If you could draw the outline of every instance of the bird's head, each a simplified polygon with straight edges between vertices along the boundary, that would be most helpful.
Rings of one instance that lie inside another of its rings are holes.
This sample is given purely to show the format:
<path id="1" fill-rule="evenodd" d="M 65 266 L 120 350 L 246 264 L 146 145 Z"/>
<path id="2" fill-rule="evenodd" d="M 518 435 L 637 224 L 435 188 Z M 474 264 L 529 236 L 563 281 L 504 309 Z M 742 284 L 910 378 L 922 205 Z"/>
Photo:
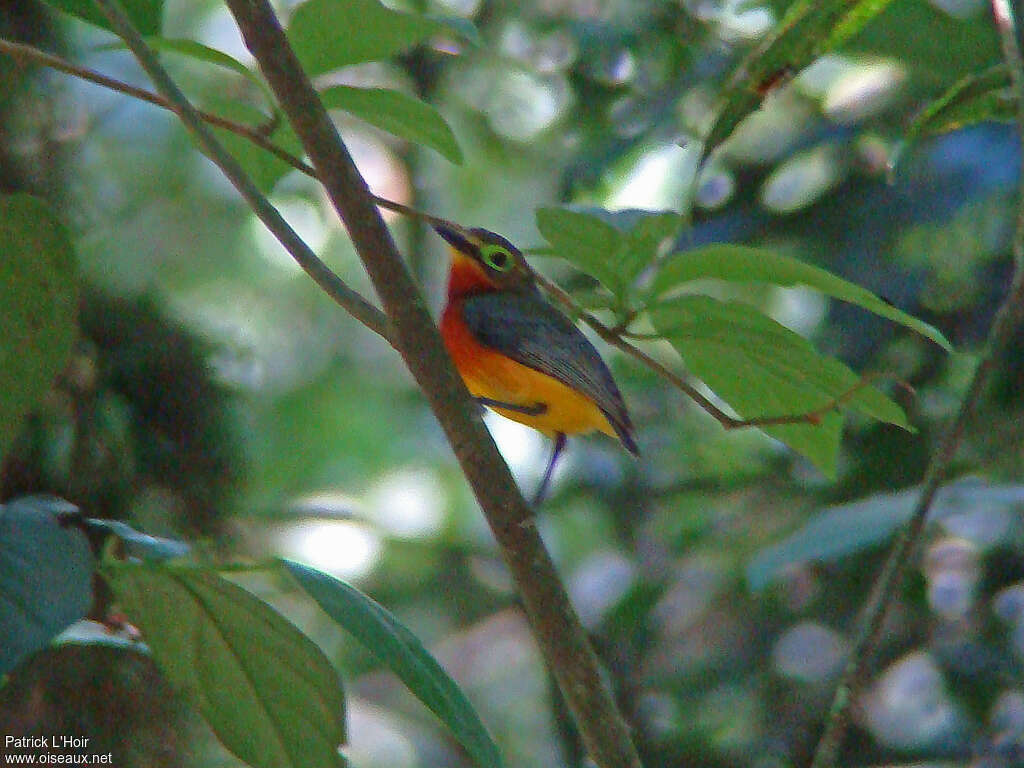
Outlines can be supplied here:
<path id="1" fill-rule="evenodd" d="M 466 288 L 481 287 L 503 290 L 527 290 L 535 288 L 533 273 L 519 249 L 502 236 L 481 228 L 466 229 L 435 223 L 433 228 L 449 243 L 452 259 L 452 278 Z"/>

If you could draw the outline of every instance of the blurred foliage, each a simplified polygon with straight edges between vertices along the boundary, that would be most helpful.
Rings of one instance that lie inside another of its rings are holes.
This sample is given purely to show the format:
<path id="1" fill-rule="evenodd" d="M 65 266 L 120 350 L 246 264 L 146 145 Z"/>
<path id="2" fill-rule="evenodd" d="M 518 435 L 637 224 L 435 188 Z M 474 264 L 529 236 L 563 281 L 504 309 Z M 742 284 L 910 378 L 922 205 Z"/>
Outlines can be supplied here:
<path id="1" fill-rule="evenodd" d="M 859 607 L 938 435 L 959 403 L 1012 266 L 1009 252 L 1021 149 L 1005 114 L 998 46 L 986 4 L 970 0 L 900 0 L 802 71 L 761 78 L 758 109 L 699 168 L 700 141 L 749 53 L 771 39 L 788 3 L 420 0 L 395 7 L 383 16 L 403 35 L 370 56 L 337 43 L 337 57 L 320 65 L 322 88 L 390 89 L 431 106 L 451 127 L 464 161 L 410 144 L 424 138 L 342 110 L 335 116 L 374 192 L 469 225 L 493 228 L 527 248 L 550 238 L 545 216 L 631 208 L 685 215 L 669 251 L 722 243 L 756 245 L 830 271 L 935 327 L 955 345 L 952 355 L 908 329 L 798 286 L 726 281 L 700 287 L 718 306 L 744 303 L 858 371 L 880 371 L 910 383 L 914 397 L 887 380 L 877 386 L 905 410 L 916 434 L 848 413 L 831 482 L 806 460 L 758 430 L 727 432 L 651 372 L 613 349 L 601 347 L 629 401 L 643 457 L 635 462 L 601 436 L 574 441 L 539 521 L 615 685 L 646 766 L 758 766 L 806 764 L 844 659 Z M 49 197 L 71 231 L 84 281 L 81 343 L 4 462 L 4 493 L 53 492 L 77 502 L 89 516 L 125 518 L 142 531 L 196 538 L 235 558 L 283 554 L 345 576 L 389 609 L 417 635 L 465 690 L 510 765 L 582 765 L 564 714 L 516 609 L 506 572 L 433 417 L 392 350 L 339 311 L 282 254 L 169 114 L 51 72 L 14 78 L 3 59 L 4 112 L 0 170 L 33 169 L 3 181 Z M 968 432 L 954 474 L 982 479 L 957 485 L 957 505 L 932 523 L 887 627 L 869 691 L 860 702 L 844 764 L 869 765 L 944 759 L 1007 767 L 1024 762 L 1024 557 L 1019 501 L 1010 493 L 1024 474 L 1024 337 L 1000 361 L 996 379 Z M 293 586 L 275 579 L 252 588 L 315 639 L 344 675 L 353 766 L 469 765 L 462 750 L 361 644 L 341 635 Z M 370 294 L 350 244 L 314 183 L 242 142 L 234 144 L 293 225 L 344 279 Z M 27 712 L 20 692 L 40 684 L 41 655 L 26 661 L 0 691 L 0 723 L 26 722 L 90 732 L 107 715 L 90 682 L 108 666 L 110 652 L 88 645 L 88 657 L 55 683 L 85 682 Z M 263 125 L 269 116 L 265 92 L 235 70 L 166 50 L 162 59 L 197 104 Z M 539 257 L 534 263 L 611 324 L 629 307 L 627 285 L 649 288 L 648 262 L 624 273 Z M 166 0 L 158 30 L 165 40 L 192 39 L 252 65 L 223 6 L 210 0 Z M 62 15 L 52 22 L 78 62 L 130 80 L 139 72 L 107 34 Z M 415 222 L 390 219 L 397 238 L 435 307 L 443 300 L 442 245 Z M 534 434 L 487 420 L 527 492 L 538 480 L 548 448 Z M 120 674 L 162 697 L 146 706 L 178 707 L 135 655 Z M 232 764 L 209 738 L 196 742 L 201 755 L 160 764 Z M 638 342 L 672 368 L 680 359 L 664 341 Z M 610 221 L 609 242 L 632 235 L 633 222 Z M 184 755 L 184 723 L 167 750 Z M 296 150 L 285 125 L 269 135 Z M 40 653 L 86 655 L 80 645 Z M 163 715 L 137 719 L 161 732 Z M 302 11 L 288 4 L 282 14 L 300 23 Z M 452 19 L 472 20 L 478 40 Z M 892 179 L 888 164 L 908 141 Z M 768 581 L 757 565 L 778 564 Z"/>

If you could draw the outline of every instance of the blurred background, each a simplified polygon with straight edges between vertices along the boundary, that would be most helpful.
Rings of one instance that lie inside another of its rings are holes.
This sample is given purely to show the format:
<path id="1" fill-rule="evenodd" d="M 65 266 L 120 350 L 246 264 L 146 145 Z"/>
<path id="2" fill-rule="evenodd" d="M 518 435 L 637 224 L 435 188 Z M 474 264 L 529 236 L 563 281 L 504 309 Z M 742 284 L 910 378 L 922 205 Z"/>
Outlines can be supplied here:
<path id="1" fill-rule="evenodd" d="M 917 434 L 851 417 L 835 482 L 758 430 L 726 432 L 677 391 L 615 350 L 599 345 L 631 407 L 643 456 L 636 461 L 602 435 L 572 441 L 539 522 L 608 672 L 646 766 L 787 766 L 807 763 L 844 662 L 854 620 L 894 529 L 905 517 L 939 430 L 956 410 L 1008 278 L 1020 151 L 1013 125 L 984 124 L 908 147 L 890 180 L 887 169 L 914 114 L 959 78 L 1001 59 L 986 5 L 978 0 L 906 0 L 893 4 L 840 52 L 823 58 L 768 98 L 694 180 L 699 137 L 724 79 L 780 17 L 786 5 L 736 1 L 440 0 L 405 7 L 474 22 L 481 45 L 440 38 L 391 62 L 350 67 L 323 82 L 396 87 L 439 107 L 466 155 L 462 166 L 338 114 L 343 135 L 375 193 L 435 214 L 501 232 L 525 249 L 544 245 L 533 222 L 537 206 L 567 202 L 608 208 L 692 211 L 680 248 L 714 241 L 771 245 L 858 283 L 940 328 L 958 349 L 952 356 L 909 332 L 808 291 L 752 287 L 741 295 L 856 369 L 891 371 L 914 386 L 916 397 L 902 397 Z M 576 735 L 532 642 L 491 536 L 434 418 L 393 350 L 333 305 L 290 260 L 169 113 L 56 73 L 20 69 L 1 59 L 0 184 L 52 200 L 75 236 L 84 288 L 77 355 L 2 467 L 3 499 L 38 490 L 58 492 L 97 517 L 118 517 L 149 533 L 186 539 L 230 562 L 286 555 L 347 579 L 398 614 L 465 689 L 512 766 L 585 765 Z M 1024 335 L 1005 358 L 960 451 L 955 475 L 968 478 L 945 496 L 893 612 L 868 691 L 857 704 L 844 765 L 1024 765 L 1024 562 L 1022 554 Z M 36 655 L 0 691 L 0 723 L 51 722 L 107 739 L 127 765 L 233 765 L 193 711 L 175 698 L 146 658 L 93 645 L 68 645 Z M 349 700 L 349 759 L 359 768 L 469 765 L 433 717 L 362 649 L 283 583 L 248 576 L 244 583 L 314 636 L 343 673 Z M 149 87 L 132 60 L 101 31 L 45 11 L 30 0 L 8 0 L 0 12 L 5 36 L 27 39 L 106 73 Z M 348 238 L 315 183 L 292 172 L 273 182 L 271 199 L 322 258 L 351 285 L 373 295 Z M 227 10 L 213 0 L 167 0 L 162 35 L 196 39 L 251 63 Z M 236 73 L 167 55 L 164 61 L 195 102 L 210 109 L 247 100 L 258 110 L 262 92 Z M 396 237 L 435 311 L 441 305 L 447 265 L 440 240 L 421 224 L 387 215 Z M 490 414 L 486 421 L 527 494 L 539 479 L 551 447 L 535 433 Z M 594 284 L 551 257 L 533 263 L 583 298 Z M 670 347 L 652 344 L 647 351 L 678 368 Z"/>

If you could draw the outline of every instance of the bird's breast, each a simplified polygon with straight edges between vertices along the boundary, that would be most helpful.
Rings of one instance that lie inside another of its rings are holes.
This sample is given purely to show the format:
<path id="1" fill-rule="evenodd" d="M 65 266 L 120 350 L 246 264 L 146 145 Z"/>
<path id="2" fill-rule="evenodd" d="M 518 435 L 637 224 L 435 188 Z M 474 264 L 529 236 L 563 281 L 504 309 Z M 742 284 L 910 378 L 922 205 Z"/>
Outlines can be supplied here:
<path id="1" fill-rule="evenodd" d="M 617 436 L 607 418 L 592 400 L 557 379 L 522 364 L 480 343 L 463 321 L 460 298 L 449 302 L 442 315 L 440 329 L 448 352 L 472 395 L 527 408 L 542 405 L 546 408 L 542 413 L 534 415 L 494 407 L 498 413 L 549 435 L 563 433 L 569 435 L 598 431 Z"/>

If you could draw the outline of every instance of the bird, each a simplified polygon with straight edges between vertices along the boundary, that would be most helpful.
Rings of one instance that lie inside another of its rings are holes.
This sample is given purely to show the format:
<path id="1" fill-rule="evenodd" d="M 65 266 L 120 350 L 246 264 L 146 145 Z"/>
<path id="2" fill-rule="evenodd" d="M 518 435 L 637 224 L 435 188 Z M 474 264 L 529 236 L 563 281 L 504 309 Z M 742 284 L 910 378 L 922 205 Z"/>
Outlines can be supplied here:
<path id="1" fill-rule="evenodd" d="M 543 297 L 533 271 L 518 248 L 502 236 L 482 228 L 469 228 L 434 222 L 434 229 L 448 243 L 451 259 L 446 302 L 440 317 L 440 332 L 449 355 L 475 401 L 508 418 L 534 428 L 555 441 L 551 457 L 532 501 L 535 507 L 543 501 L 556 463 L 570 436 L 598 431 L 616 438 L 631 455 L 639 455 L 634 429 L 623 397 L 600 354 L 573 322 Z"/>

